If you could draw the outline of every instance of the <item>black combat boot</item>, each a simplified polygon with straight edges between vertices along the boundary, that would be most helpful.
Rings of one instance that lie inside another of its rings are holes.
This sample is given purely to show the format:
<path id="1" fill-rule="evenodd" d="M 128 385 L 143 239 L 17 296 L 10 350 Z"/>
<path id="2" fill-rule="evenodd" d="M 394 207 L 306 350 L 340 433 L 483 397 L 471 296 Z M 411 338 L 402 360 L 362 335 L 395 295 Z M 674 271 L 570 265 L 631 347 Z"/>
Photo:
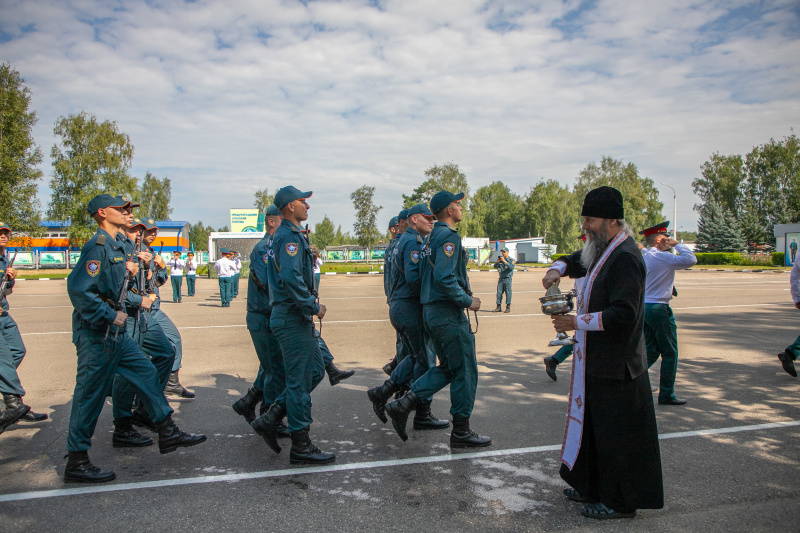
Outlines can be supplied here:
<path id="1" fill-rule="evenodd" d="M 285 408 L 279 404 L 273 403 L 265 414 L 252 422 L 251 426 L 265 441 L 270 448 L 278 454 L 282 449 L 277 440 L 279 425 L 286 413 Z"/>
<path id="2" fill-rule="evenodd" d="M 156 424 L 157 431 L 159 436 L 159 450 L 161 454 L 171 453 L 181 447 L 190 447 L 201 443 L 207 440 L 206 436 L 202 434 L 189 434 L 182 431 L 177 427 L 169 415 L 165 420 Z"/>
<path id="3" fill-rule="evenodd" d="M 179 381 L 179 370 L 171 372 L 167 383 L 163 391 L 165 395 L 174 395 L 183 398 L 192 399 L 196 397 L 195 393 L 184 388 Z"/>
<path id="4" fill-rule="evenodd" d="M 131 417 L 125 417 L 114 419 L 113 423 L 115 428 L 112 438 L 112 446 L 116 448 L 129 447 L 145 447 L 153 444 L 153 439 L 142 435 L 133 428 Z"/>
<path id="5" fill-rule="evenodd" d="M 431 400 L 418 400 L 413 425 L 414 430 L 429 430 L 444 429 L 450 426 L 449 421 L 436 418 L 431 411 Z"/>
<path id="6" fill-rule="evenodd" d="M 100 483 L 114 480 L 116 476 L 113 471 L 105 471 L 92 464 L 89 459 L 87 451 L 68 451 L 68 459 L 64 475 L 64 479 L 65 483 Z"/>
<path id="7" fill-rule="evenodd" d="M 29 412 L 30 407 L 24 404 L 14 408 L 7 408 L 4 402 L 0 402 L 0 434 L 9 426 L 15 423 L 23 416 Z"/>
<path id="8" fill-rule="evenodd" d="M 263 393 L 254 388 L 250 387 L 244 396 L 235 402 L 232 406 L 233 410 L 238 414 L 244 417 L 248 424 L 251 424 L 255 419 L 255 405 L 263 400 Z"/>
<path id="9" fill-rule="evenodd" d="M 142 403 L 139 404 L 132 414 L 131 419 L 132 424 L 136 426 L 145 428 L 151 430 L 149 431 L 157 432 L 156 424 L 153 421 L 145 409 Z"/>
<path id="10" fill-rule="evenodd" d="M 290 452 L 290 464 L 310 464 L 314 465 L 327 464 L 335 461 L 335 454 L 322 451 L 311 442 L 309 435 L 309 427 L 291 433 L 292 445 Z"/>
<path id="11" fill-rule="evenodd" d="M 384 373 L 390 376 L 398 364 L 396 357 L 394 357 L 390 362 L 383 366 L 382 369 Z"/>
<path id="12" fill-rule="evenodd" d="M 490 312 L 501 312 L 501 305 L 499 304 L 497 304 L 496 308 Z"/>
<path id="13" fill-rule="evenodd" d="M 510 313 L 510 304 L 507 304 L 504 313 Z"/>
<path id="14" fill-rule="evenodd" d="M 381 386 L 368 390 L 368 399 L 372 402 L 374 412 L 384 424 L 388 421 L 385 410 L 386 403 L 393 394 L 401 389 L 391 379 L 387 379 Z"/>
<path id="15" fill-rule="evenodd" d="M 270 404 L 263 401 L 262 402 L 259 408 L 259 416 L 263 416 L 267 411 L 269 408 L 271 404 Z"/>
<path id="16" fill-rule="evenodd" d="M 291 436 L 288 426 L 284 421 L 282 421 L 278 424 L 277 433 L 277 437 L 280 438 L 290 438 Z"/>
<path id="17" fill-rule="evenodd" d="M 557 381 L 556 368 L 559 363 L 554 357 L 550 356 L 544 358 L 544 362 L 546 369 L 547 374 L 553 381 Z"/>
<path id="18" fill-rule="evenodd" d="M 21 395 L 9 394 L 3 394 L 3 398 L 7 409 L 12 410 L 24 405 Z M 48 415 L 43 413 L 36 413 L 29 409 L 28 413 L 21 416 L 19 420 L 33 422 L 43 421 L 48 419 Z"/>
<path id="19" fill-rule="evenodd" d="M 330 364 L 325 367 L 325 369 L 328 375 L 330 383 L 333 386 L 337 385 L 340 381 L 347 379 L 355 374 L 355 371 L 343 371 L 338 369 L 332 361 Z"/>
<path id="20" fill-rule="evenodd" d="M 453 417 L 453 430 L 451 433 L 450 444 L 451 448 L 461 448 L 484 447 L 491 445 L 491 438 L 479 435 L 470 429 L 468 417 Z"/>
<path id="21" fill-rule="evenodd" d="M 392 424 L 398 434 L 403 441 L 407 441 L 408 437 L 406 431 L 406 426 L 409 413 L 417 406 L 418 399 L 416 395 L 413 391 L 409 390 L 403 397 L 399 399 L 386 404 L 386 413 L 392 420 Z"/>

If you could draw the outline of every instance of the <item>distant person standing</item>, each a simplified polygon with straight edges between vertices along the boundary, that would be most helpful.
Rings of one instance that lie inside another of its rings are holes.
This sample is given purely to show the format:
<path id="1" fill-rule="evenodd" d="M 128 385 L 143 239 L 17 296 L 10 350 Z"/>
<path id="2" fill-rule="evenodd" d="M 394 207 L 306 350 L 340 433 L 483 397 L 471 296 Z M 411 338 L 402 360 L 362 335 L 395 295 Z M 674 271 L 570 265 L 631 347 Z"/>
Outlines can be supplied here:
<path id="1" fill-rule="evenodd" d="M 230 302 L 232 298 L 233 290 L 232 291 L 233 276 L 235 273 L 235 264 L 230 258 L 231 252 L 224 248 L 220 250 L 222 257 L 216 262 L 213 267 L 218 274 L 221 303 L 221 307 L 230 307 Z"/>
<path id="2" fill-rule="evenodd" d="M 667 230 L 668 221 L 643 230 L 640 234 L 645 236 L 647 247 L 641 251 L 646 265 L 645 306 L 644 332 L 646 345 L 648 369 L 661 357 L 659 405 L 684 405 L 688 400 L 675 397 L 674 390 L 678 358 L 677 328 L 669 302 L 673 296 L 675 271 L 691 268 L 698 261 L 690 248 L 669 237 Z M 679 255 L 670 254 L 669 249 L 674 247 Z"/>
<path id="3" fill-rule="evenodd" d="M 197 263 L 194 259 L 194 255 L 191 251 L 187 255 L 187 260 L 185 265 L 187 282 L 187 296 L 191 297 L 195 296 L 195 288 Z"/>
<path id="4" fill-rule="evenodd" d="M 503 294 L 505 293 L 506 299 L 506 306 L 505 313 L 510 313 L 510 307 L 512 296 L 512 278 L 515 266 L 514 260 L 510 257 L 508 248 L 503 248 L 501 254 L 493 267 L 498 270 L 499 276 L 497 288 L 496 309 L 492 312 L 500 312 Z"/>
<path id="5" fill-rule="evenodd" d="M 185 263 L 180 257 L 180 251 L 174 251 L 173 256 L 168 265 L 170 268 L 170 278 L 173 291 L 173 303 L 181 303 L 181 289 L 183 274 Z"/>
<path id="6" fill-rule="evenodd" d="M 242 265 L 238 252 L 231 251 L 231 259 L 235 266 L 235 272 L 232 277 L 232 298 L 238 297 L 239 289 L 239 285 L 240 273 Z"/>
<path id="7" fill-rule="evenodd" d="M 798 375 L 793 362 L 800 356 L 800 335 L 791 345 L 777 355 L 781 363 L 784 370 L 793 377 L 797 377 Z M 790 290 L 796 308 L 800 310 L 800 261 L 795 261 L 790 276 Z"/>
<path id="8" fill-rule="evenodd" d="M 317 246 L 311 244 L 311 249 L 313 256 L 314 275 L 315 281 L 315 286 L 318 290 L 320 284 L 321 278 L 321 267 L 323 263 L 320 252 Z"/>

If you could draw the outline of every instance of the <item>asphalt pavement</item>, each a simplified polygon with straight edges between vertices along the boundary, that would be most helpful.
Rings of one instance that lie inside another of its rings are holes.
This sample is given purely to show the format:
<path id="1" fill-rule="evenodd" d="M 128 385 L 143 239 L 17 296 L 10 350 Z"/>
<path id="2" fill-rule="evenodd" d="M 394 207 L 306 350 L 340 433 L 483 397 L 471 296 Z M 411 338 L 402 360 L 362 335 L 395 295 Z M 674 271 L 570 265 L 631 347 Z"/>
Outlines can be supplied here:
<path id="1" fill-rule="evenodd" d="M 800 381 L 783 372 L 775 354 L 798 336 L 800 313 L 791 303 L 788 273 L 680 271 L 675 282 L 680 295 L 672 303 L 678 325 L 680 355 L 676 393 L 689 400 L 685 406 L 656 406 L 664 474 L 665 508 L 642 511 L 633 519 L 600 523 L 580 516 L 580 504 L 566 500 L 558 470 L 572 360 L 560 365 L 556 383 L 545 375 L 542 359 L 556 351 L 546 345 L 555 333 L 540 306 L 542 268 L 514 274 L 512 313 L 478 313 L 477 345 L 480 377 L 472 428 L 494 439 L 491 447 L 474 452 L 450 453 L 448 431 L 412 431 L 406 443 L 374 416 L 365 391 L 387 378 L 380 369 L 393 355 L 395 335 L 389 322 L 381 275 L 322 276 L 321 299 L 329 308 L 321 330 L 340 368 L 356 370 L 354 377 L 332 388 L 326 379 L 313 393 L 311 439 L 324 450 L 337 452 L 337 462 L 324 467 L 290 467 L 287 447 L 276 455 L 230 407 L 252 383 L 258 364 L 245 323 L 246 281 L 231 308 L 220 308 L 216 282 L 199 278 L 197 296 L 176 305 L 167 300 L 161 306 L 181 330 L 184 348 L 181 382 L 198 394 L 194 401 L 170 398 L 176 422 L 183 430 L 208 434 L 207 443 L 162 456 L 155 447 L 115 450 L 111 445 L 112 420 L 110 403 L 102 412 L 90 452 L 93 462 L 118 474 L 113 483 L 78 487 L 62 484 L 66 436 L 76 368 L 75 348 L 71 342 L 71 309 L 64 281 L 19 281 L 8 301 L 29 352 L 19 370 L 29 406 L 50 415 L 48 422 L 15 424 L 0 436 L 0 531 L 140 531 L 145 530 L 212 531 L 585 531 L 798 531 L 800 522 Z M 472 285 L 486 310 L 495 309 L 495 272 L 469 272 Z M 448 388 L 437 394 L 431 409 L 440 418 L 450 417 Z M 658 362 L 650 374 L 657 380 Z"/>

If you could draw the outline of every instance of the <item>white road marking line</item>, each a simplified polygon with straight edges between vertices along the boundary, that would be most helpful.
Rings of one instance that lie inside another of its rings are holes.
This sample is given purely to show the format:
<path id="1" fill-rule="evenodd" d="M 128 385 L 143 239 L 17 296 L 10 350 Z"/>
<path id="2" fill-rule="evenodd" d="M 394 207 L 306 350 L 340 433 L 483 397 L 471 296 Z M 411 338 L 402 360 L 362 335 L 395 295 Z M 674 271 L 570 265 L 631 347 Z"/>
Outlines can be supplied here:
<path id="1" fill-rule="evenodd" d="M 67 489 L 46 490 L 0 495 L 0 502 L 7 502 L 132 490 L 147 489 L 209 483 L 230 482 L 342 471 L 349 471 L 421 464 L 528 454 L 561 450 L 561 444 L 554 445 L 476 452 L 459 453 L 444 455 L 343 464 L 314 467 L 303 467 L 278 470 L 160 480 L 154 481 L 95 486 Z M 753 425 L 671 433 L 660 435 L 658 440 L 704 436 L 800 426 L 800 420 Z"/>

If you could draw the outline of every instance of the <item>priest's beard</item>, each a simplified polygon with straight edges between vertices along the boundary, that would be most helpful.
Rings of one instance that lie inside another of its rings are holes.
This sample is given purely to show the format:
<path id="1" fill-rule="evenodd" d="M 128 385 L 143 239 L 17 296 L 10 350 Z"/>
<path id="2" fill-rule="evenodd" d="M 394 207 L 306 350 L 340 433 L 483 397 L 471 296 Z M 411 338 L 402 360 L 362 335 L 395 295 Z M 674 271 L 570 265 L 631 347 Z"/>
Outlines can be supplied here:
<path id="1" fill-rule="evenodd" d="M 581 251 L 581 264 L 587 271 L 603 253 L 607 248 L 610 242 L 606 237 L 608 234 L 608 226 L 612 220 L 604 219 L 601 224 L 599 233 L 591 230 L 586 230 L 587 239 Z M 621 225 L 621 231 L 629 235 L 633 234 L 631 227 L 624 219 L 616 221 Z"/>

